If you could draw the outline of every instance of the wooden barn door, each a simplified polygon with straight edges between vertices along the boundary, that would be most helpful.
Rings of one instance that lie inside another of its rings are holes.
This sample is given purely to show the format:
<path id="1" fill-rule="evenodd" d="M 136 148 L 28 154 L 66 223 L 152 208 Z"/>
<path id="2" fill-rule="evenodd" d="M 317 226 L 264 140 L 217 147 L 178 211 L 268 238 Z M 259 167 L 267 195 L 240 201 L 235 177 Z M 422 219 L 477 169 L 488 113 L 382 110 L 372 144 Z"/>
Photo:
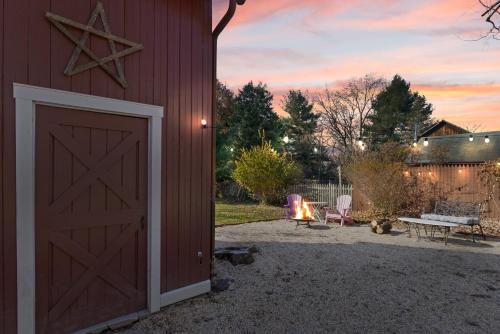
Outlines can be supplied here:
<path id="1" fill-rule="evenodd" d="M 147 213 L 148 123 L 146 119 L 44 106 L 37 106 L 36 117 L 36 219 L 35 223 L 36 247 L 36 321 L 37 333 L 67 333 L 84 328 L 147 308 Z"/>

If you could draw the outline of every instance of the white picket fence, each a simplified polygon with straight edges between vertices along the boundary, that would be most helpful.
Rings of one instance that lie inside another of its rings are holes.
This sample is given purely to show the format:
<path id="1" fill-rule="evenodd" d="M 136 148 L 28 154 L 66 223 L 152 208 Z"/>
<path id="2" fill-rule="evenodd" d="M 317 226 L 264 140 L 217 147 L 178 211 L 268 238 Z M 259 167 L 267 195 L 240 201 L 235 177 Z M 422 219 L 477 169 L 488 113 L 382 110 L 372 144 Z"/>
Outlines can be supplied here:
<path id="1" fill-rule="evenodd" d="M 310 182 L 312 183 L 306 183 L 294 185 L 289 188 L 288 191 L 289 194 L 298 194 L 310 201 L 327 202 L 329 207 L 335 207 L 336 205 L 337 198 L 342 195 L 348 195 L 352 196 L 353 189 L 351 185 L 340 185 L 331 183 L 327 184 L 322 184 L 316 183 Z"/>

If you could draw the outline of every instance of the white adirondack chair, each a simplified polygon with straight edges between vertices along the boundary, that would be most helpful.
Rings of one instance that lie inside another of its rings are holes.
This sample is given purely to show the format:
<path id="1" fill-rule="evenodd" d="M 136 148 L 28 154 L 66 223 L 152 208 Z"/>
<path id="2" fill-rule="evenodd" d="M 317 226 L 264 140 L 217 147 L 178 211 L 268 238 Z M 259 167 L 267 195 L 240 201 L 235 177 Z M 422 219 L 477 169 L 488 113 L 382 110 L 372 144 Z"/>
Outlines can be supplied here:
<path id="1" fill-rule="evenodd" d="M 340 220 L 341 226 L 345 223 L 349 224 L 353 224 L 353 221 L 351 217 L 348 217 L 348 212 L 350 208 L 352 200 L 352 197 L 348 195 L 342 195 L 337 198 L 337 204 L 336 209 L 326 208 L 325 223 L 327 223 L 329 219 Z"/>

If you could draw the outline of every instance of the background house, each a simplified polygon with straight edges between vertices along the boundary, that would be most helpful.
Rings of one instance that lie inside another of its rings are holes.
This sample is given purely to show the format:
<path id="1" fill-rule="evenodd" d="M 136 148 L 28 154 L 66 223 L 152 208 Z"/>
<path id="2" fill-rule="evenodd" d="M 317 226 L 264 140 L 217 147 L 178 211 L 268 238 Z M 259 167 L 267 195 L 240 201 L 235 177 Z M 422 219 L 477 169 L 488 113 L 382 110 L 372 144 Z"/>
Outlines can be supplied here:
<path id="1" fill-rule="evenodd" d="M 462 134 L 470 133 L 469 131 L 461 127 L 449 122 L 445 120 L 441 120 L 427 129 L 422 133 L 421 137 L 425 137 L 442 136 Z"/>
<path id="2" fill-rule="evenodd" d="M 434 130 L 426 132 L 424 136 L 420 138 L 414 154 L 409 161 L 410 171 L 413 175 L 429 178 L 438 185 L 440 192 L 449 198 L 467 201 L 482 202 L 485 198 L 487 192 L 478 175 L 485 162 L 496 160 L 500 158 L 500 131 L 477 133 L 469 133 L 447 122 L 441 122 Z M 497 188 L 497 193 L 487 209 L 486 215 L 493 217 L 500 217 L 500 192 Z M 461 132 L 462 134 L 445 135 L 445 136 L 435 134 Z"/>

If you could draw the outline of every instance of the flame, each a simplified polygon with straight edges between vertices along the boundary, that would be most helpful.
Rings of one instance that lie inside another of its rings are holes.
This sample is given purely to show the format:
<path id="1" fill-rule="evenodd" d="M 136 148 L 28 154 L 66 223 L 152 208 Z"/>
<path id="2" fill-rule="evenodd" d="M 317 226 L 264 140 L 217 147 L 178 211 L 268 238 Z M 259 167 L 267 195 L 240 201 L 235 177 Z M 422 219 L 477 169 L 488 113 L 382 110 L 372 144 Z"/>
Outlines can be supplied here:
<path id="1" fill-rule="evenodd" d="M 298 201 L 295 201 L 295 203 L 297 210 L 295 219 L 312 219 L 312 215 L 311 211 L 307 202 L 303 201 L 301 205 L 300 206 Z"/>

